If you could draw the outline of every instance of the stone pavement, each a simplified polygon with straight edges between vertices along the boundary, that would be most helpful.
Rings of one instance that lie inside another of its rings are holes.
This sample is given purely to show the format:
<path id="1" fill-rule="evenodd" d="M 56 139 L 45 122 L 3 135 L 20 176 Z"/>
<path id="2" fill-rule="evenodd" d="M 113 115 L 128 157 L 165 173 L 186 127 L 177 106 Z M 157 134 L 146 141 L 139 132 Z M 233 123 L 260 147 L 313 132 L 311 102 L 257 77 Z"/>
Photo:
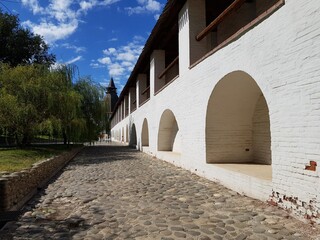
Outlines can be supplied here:
<path id="1" fill-rule="evenodd" d="M 265 203 L 242 196 L 220 185 L 199 177 L 187 171 L 124 146 L 99 146 L 87 147 L 64 169 L 60 176 L 55 179 L 37 196 L 27 205 L 24 212 L 18 221 L 9 224 L 0 234 L 0 239 L 161 239 L 165 240 L 172 239 L 235 239 L 239 240 L 248 239 L 320 239 L 320 229 L 292 218 L 284 211 Z"/>

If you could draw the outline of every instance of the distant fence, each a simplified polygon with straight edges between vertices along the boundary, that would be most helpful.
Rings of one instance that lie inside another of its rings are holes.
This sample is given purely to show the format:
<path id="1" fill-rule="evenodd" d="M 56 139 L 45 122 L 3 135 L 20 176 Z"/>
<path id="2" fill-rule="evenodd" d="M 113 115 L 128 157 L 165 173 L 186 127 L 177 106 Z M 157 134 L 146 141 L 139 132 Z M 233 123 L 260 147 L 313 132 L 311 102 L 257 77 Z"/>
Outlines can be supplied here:
<path id="1" fill-rule="evenodd" d="M 0 136 L 0 147 L 3 146 L 9 146 L 7 145 L 12 146 L 16 145 L 15 144 L 15 139 L 12 137 L 7 137 L 7 138 L 3 136 Z"/>
<path id="2" fill-rule="evenodd" d="M 0 136 L 0 147 L 16 146 L 16 142 L 14 137 L 10 137 Z M 35 138 L 32 142 L 32 144 L 44 143 L 53 144 L 59 144 L 64 141 L 60 139 L 51 139 Z"/>

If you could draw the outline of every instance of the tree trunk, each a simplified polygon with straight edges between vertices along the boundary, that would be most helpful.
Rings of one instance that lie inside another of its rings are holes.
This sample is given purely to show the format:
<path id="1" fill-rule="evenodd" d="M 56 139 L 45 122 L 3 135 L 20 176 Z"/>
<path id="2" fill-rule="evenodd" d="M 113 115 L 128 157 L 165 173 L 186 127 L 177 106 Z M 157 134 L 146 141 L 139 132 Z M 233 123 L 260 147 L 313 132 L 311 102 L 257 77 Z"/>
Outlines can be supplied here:
<path id="1" fill-rule="evenodd" d="M 22 141 L 22 147 L 28 146 L 31 145 L 31 138 L 29 133 L 24 133 Z"/>
<path id="2" fill-rule="evenodd" d="M 66 132 L 65 131 L 64 129 L 63 132 L 64 145 L 67 145 L 68 141 Z"/>
<path id="3" fill-rule="evenodd" d="M 16 132 L 15 134 L 15 138 L 16 144 L 17 146 L 21 146 L 21 144 L 19 140 L 18 134 Z"/>
<path id="4" fill-rule="evenodd" d="M 5 129 L 5 142 L 6 146 L 9 146 L 8 137 L 8 132 L 6 128 Z"/>

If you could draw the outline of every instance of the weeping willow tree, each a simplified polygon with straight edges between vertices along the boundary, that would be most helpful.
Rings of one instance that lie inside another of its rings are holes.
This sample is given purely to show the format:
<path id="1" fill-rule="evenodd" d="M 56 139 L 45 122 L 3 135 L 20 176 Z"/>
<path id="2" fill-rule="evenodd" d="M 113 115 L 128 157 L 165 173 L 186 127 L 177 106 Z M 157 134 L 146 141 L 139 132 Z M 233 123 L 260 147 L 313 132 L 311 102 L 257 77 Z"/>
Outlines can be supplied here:
<path id="1" fill-rule="evenodd" d="M 78 72 L 76 68 L 69 66 L 62 66 L 62 67 L 52 72 L 50 84 L 51 88 L 49 99 L 50 111 L 52 114 L 52 118 L 56 119 L 60 122 L 62 135 L 65 144 L 72 142 L 91 142 L 96 140 L 99 133 L 104 128 L 101 116 L 103 111 L 103 107 L 101 103 L 101 100 L 103 96 L 103 89 L 92 81 L 90 77 L 84 77 L 75 79 L 75 74 Z"/>
<path id="2" fill-rule="evenodd" d="M 37 126 L 46 118 L 49 111 L 47 102 L 48 88 L 45 80 L 50 71 L 47 68 L 37 65 L 18 66 L 13 68 L 2 64 L 0 67 L 0 83 L 1 87 L 0 92 L 0 125 L 3 130 L 7 134 L 14 136 L 17 144 L 24 146 L 30 144 Z"/>
<path id="3" fill-rule="evenodd" d="M 81 96 L 81 118 L 84 120 L 86 128 L 84 129 L 85 131 L 82 136 L 82 140 L 89 142 L 95 141 L 100 132 L 104 130 L 104 122 L 101 116 L 104 110 L 101 99 L 103 98 L 103 88 L 92 81 L 90 77 L 84 77 L 79 79 L 79 81 L 75 83 L 74 88 Z"/>
<path id="4" fill-rule="evenodd" d="M 76 79 L 77 68 L 69 66 L 61 66 L 55 69 L 49 69 L 45 66 L 37 65 L 31 65 L 12 67 L 0 64 L 0 124 L 1 134 L 14 136 L 17 144 L 23 146 L 30 144 L 35 136 L 39 134 L 43 134 L 47 136 L 54 136 L 58 138 L 63 138 L 64 144 L 68 144 L 72 142 L 90 142 L 96 140 L 99 133 L 103 128 L 101 116 L 104 110 L 101 101 L 103 94 L 102 88 L 96 84 L 88 77 L 84 78 Z"/>
<path id="5" fill-rule="evenodd" d="M 51 141 L 55 139 L 60 139 L 62 134 L 61 125 L 59 120 L 53 117 L 49 117 L 39 124 L 37 129 L 36 130 L 37 134 L 41 136 L 46 136 L 48 137 L 48 141 Z"/>
<path id="6" fill-rule="evenodd" d="M 111 134 L 110 133 L 111 129 L 110 122 L 110 118 L 112 113 L 111 108 L 111 99 L 107 97 L 105 97 L 101 103 L 102 105 L 102 112 L 101 116 L 102 122 L 103 122 L 104 130 L 109 136 L 109 138 Z"/>
<path id="7" fill-rule="evenodd" d="M 74 89 L 73 84 L 73 80 L 76 70 L 74 67 L 66 66 L 61 66 L 61 67 L 52 71 L 49 77 L 47 82 L 50 87 L 50 93 L 48 94 L 49 110 L 51 115 L 50 118 L 54 119 L 60 123 L 61 133 L 63 138 L 64 144 L 68 144 L 72 141 L 78 141 L 81 139 L 77 137 L 85 130 L 85 125 L 83 120 L 79 119 L 81 115 L 81 102 L 82 96 Z"/>

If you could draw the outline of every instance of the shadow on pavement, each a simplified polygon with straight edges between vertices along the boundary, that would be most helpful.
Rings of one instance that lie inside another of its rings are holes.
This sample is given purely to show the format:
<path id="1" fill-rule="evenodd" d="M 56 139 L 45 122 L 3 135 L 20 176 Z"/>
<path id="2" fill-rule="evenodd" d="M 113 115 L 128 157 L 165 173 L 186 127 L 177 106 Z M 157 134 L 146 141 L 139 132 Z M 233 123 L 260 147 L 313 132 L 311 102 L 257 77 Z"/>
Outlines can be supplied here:
<path id="1" fill-rule="evenodd" d="M 53 212 L 48 212 L 44 209 L 39 209 L 36 207 L 42 203 L 42 197 L 46 195 L 46 191 L 47 187 L 58 179 L 64 171 L 68 171 L 69 167 L 82 165 L 83 166 L 94 164 L 100 164 L 104 162 L 122 161 L 131 160 L 135 157 L 129 155 L 138 151 L 127 146 L 108 145 L 90 146 L 86 147 L 65 167 L 52 178 L 48 182 L 43 188 L 39 189 L 37 194 L 22 208 L 20 212 L 21 214 L 18 221 L 7 222 L 6 225 L 1 224 L 0 239 L 5 240 L 13 239 L 13 231 L 15 239 L 20 236 L 24 239 L 72 239 L 72 236 L 91 227 L 85 223 L 85 219 L 80 217 L 68 217 L 59 219 L 57 214 Z"/>
<path id="2" fill-rule="evenodd" d="M 0 234 L 0 240 L 23 239 L 72 239 L 73 236 L 78 233 L 86 230 L 91 227 L 85 223 L 85 219 L 81 217 L 70 217 L 62 219 L 57 216 L 56 213 L 48 211 L 47 212 L 43 211 L 45 209 L 37 209 L 37 206 L 37 205 L 41 203 L 41 196 L 46 195 L 45 190 L 41 190 L 21 211 L 21 216 L 19 222 L 13 221 L 14 222 L 9 222 L 1 229 Z M 32 215 L 30 211 L 30 210 L 32 210 Z"/>
<path id="3" fill-rule="evenodd" d="M 69 164 L 69 166 L 78 165 L 84 165 L 99 164 L 104 162 L 123 161 L 131 160 L 136 159 L 136 157 L 131 155 L 132 153 L 136 153 L 138 151 L 137 150 L 127 146 L 108 145 L 105 145 L 101 146 L 90 146 L 83 149 Z"/>

